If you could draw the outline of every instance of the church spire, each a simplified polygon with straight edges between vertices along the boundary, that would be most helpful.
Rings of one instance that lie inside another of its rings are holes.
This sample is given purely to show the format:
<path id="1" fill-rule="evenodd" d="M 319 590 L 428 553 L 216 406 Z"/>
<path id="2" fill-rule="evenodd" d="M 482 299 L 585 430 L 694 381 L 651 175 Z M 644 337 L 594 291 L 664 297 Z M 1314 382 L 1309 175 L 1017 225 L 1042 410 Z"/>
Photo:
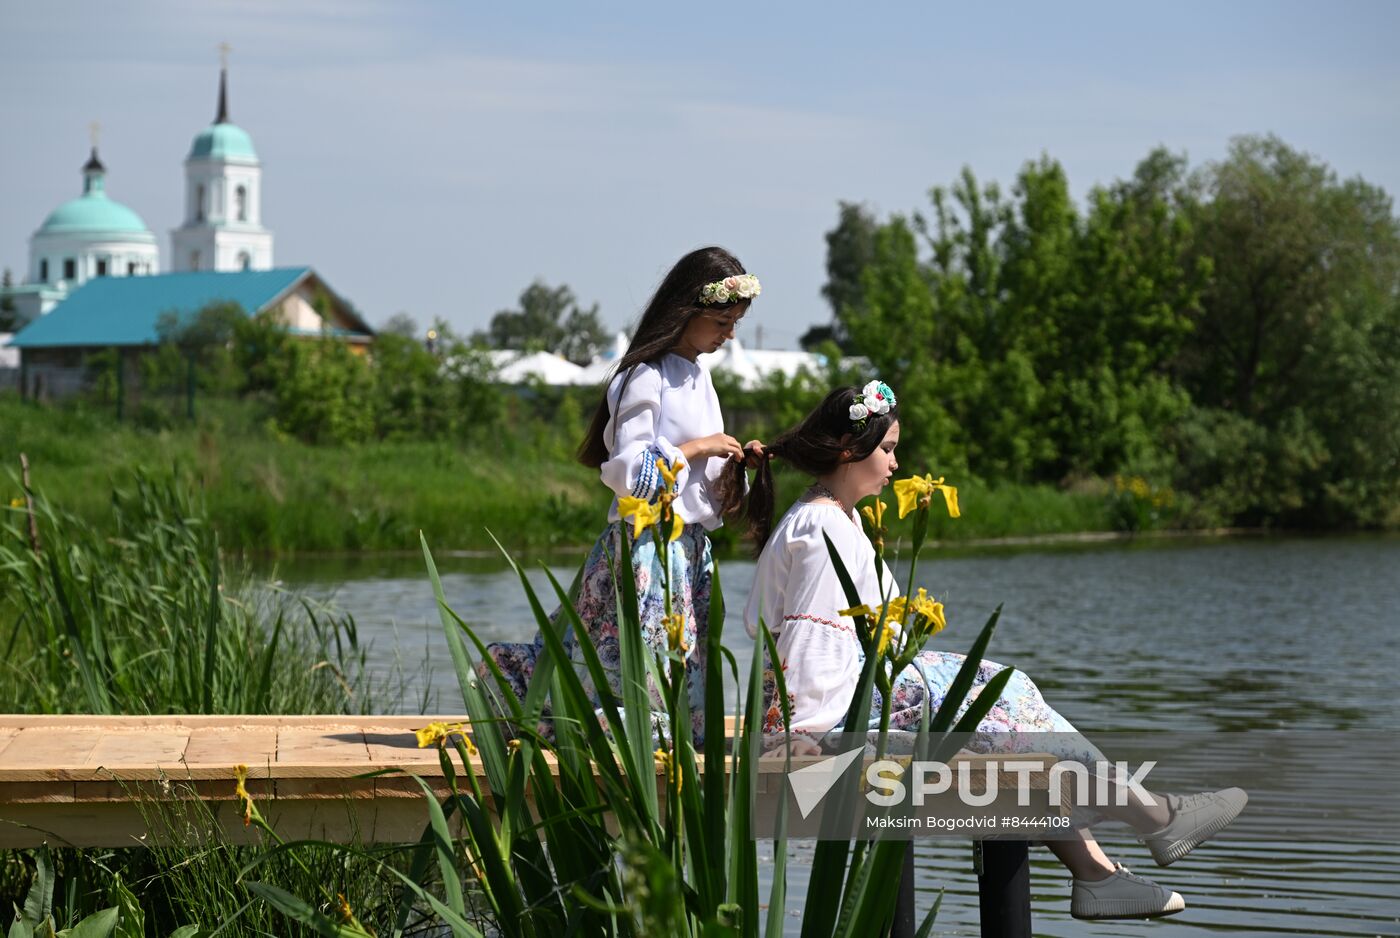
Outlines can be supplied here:
<path id="1" fill-rule="evenodd" d="M 84 193 L 103 192 L 103 176 L 105 172 L 105 168 L 98 156 L 97 148 L 99 129 L 99 123 L 93 122 L 90 127 L 92 146 L 89 159 L 82 169 L 84 177 Z"/>
<path id="2" fill-rule="evenodd" d="M 227 100 L 227 55 L 231 48 L 227 43 L 221 43 L 219 47 L 221 58 L 221 67 L 217 115 L 214 124 L 220 124 L 229 123 Z"/>

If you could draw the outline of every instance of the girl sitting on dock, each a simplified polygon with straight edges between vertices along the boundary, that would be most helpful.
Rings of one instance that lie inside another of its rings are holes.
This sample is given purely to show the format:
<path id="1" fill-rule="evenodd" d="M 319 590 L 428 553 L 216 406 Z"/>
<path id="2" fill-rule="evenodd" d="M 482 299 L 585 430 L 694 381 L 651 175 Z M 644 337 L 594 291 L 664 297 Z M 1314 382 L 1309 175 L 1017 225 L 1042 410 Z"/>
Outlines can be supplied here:
<path id="1" fill-rule="evenodd" d="M 813 412 L 767 447 L 749 499 L 751 530 L 761 551 L 745 617 L 750 634 L 756 634 L 760 619 L 773 632 L 790 704 L 793 755 L 818 754 L 820 737 L 842 727 L 864 660 L 845 593 L 829 556 L 826 537 L 840 554 L 863 602 L 873 609 L 900 592 L 862 529 L 855 503 L 880 493 L 898 466 L 895 454 L 900 432 L 896 398 L 888 386 L 876 381 L 861 389 L 841 388 L 831 392 Z M 1186 907 L 1181 896 L 1112 862 L 1089 833 L 1081 828 L 1074 838 L 1045 842 L 1073 875 L 1071 914 L 1078 918 L 1146 918 L 1172 914 Z M 1096 809 L 1135 828 L 1160 866 L 1176 861 L 1234 819 L 1247 801 L 1244 791 L 1236 788 L 1184 797 L 1156 796 L 1153 806 L 1134 796 L 1122 807 Z M 1045 740 L 1061 740 L 1074 751 L 1051 753 L 1088 764 L 1105 758 L 1047 703 L 1030 678 L 1017 670 L 976 732 L 1004 740 L 1023 733 L 1029 744 L 1044 751 Z M 892 681 L 891 729 L 916 731 L 925 703 L 938 708 L 965 659 L 963 655 L 926 649 Z M 780 458 L 816 481 L 773 527 L 771 458 Z M 783 718 L 770 676 L 765 733 L 783 733 Z M 969 701 L 1004 666 L 985 660 L 980 665 Z M 878 721 L 882 703 L 876 690 L 870 716 Z"/>
<path id="2" fill-rule="evenodd" d="M 729 340 L 760 290 L 759 282 L 729 251 L 709 246 L 684 255 L 665 276 L 642 315 L 629 348 L 616 367 L 578 453 L 582 464 L 600 470 L 602 480 L 615 494 L 606 526 L 585 562 L 575 607 L 591 638 L 615 694 L 620 692 L 620 653 L 613 572 L 626 524 L 619 515 L 619 500 L 653 503 L 663 486 L 675 492 L 669 506 L 684 526 L 668 553 L 674 610 L 682 615 L 688 694 L 696 745 L 703 744 L 705 648 L 712 579 L 711 545 L 706 532 L 722 525 L 722 516 L 737 510 L 743 497 L 745 453 L 737 440 L 724 432 L 722 413 L 710 375 L 696 360 L 702 354 L 716 351 Z M 644 639 L 653 652 L 667 650 L 663 575 L 653 531 L 649 528 L 631 543 L 631 560 Z M 487 650 L 523 701 L 544 642 L 538 634 L 532 643 L 496 643 Z M 570 635 L 566 641 L 585 687 L 597 700 L 597 691 Z M 665 711 L 653 689 L 654 710 Z M 477 667 L 484 679 L 488 676 L 483 663 Z M 547 720 L 539 730 L 549 733 Z"/>

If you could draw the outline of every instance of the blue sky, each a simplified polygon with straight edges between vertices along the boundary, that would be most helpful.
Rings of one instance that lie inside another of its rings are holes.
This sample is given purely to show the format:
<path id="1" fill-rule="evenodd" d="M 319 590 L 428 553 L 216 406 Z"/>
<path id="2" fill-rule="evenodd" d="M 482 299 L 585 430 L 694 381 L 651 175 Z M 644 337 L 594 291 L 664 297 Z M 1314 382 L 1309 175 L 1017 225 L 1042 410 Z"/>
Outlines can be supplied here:
<path id="1" fill-rule="evenodd" d="M 740 338 L 790 348 L 808 325 L 830 318 L 822 297 L 825 243 L 839 199 L 864 201 L 882 214 L 921 209 L 929 186 L 946 183 L 967 164 L 983 179 L 1010 183 L 1021 164 L 1044 153 L 1063 162 L 1076 195 L 1125 175 L 1156 144 L 1187 153 L 1194 166 L 1222 157 L 1233 135 L 1270 132 L 1326 160 L 1342 176 L 1360 175 L 1394 194 L 1400 185 L 1400 3 L 952 4 L 623 4 L 520 5 L 368 0 L 130 0 L 117 4 L 0 1 L 0 264 L 23 276 L 31 233 L 54 206 L 78 193 L 90 121 L 100 121 L 109 193 L 137 210 L 158 236 L 168 265 L 169 230 L 180 220 L 184 158 L 191 138 L 213 119 L 220 41 L 232 44 L 231 117 L 252 134 L 264 164 L 264 221 L 275 233 L 278 265 L 312 264 L 375 323 L 402 309 L 425 323 L 438 316 L 463 329 L 478 328 L 536 278 L 569 285 L 616 327 L 630 322 L 672 260 L 701 243 L 725 244 L 763 279 L 764 293 Z"/>

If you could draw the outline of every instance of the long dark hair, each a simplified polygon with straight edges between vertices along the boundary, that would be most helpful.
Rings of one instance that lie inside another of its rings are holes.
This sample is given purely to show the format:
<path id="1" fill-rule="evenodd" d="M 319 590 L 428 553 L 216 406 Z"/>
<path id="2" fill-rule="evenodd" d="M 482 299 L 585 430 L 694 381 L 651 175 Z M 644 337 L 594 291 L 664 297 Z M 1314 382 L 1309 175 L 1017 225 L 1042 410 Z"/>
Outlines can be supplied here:
<path id="1" fill-rule="evenodd" d="M 843 463 L 861 461 L 875 451 L 898 416 L 897 405 L 884 414 L 867 416 L 863 428 L 856 427 L 850 419 L 849 410 L 861 392 L 856 387 L 841 387 L 830 392 L 815 409 L 794 427 L 784 432 L 765 447 L 766 458 L 761 461 L 749 494 L 747 509 L 749 533 L 755 543 L 755 551 L 760 551 L 771 534 L 774 510 L 774 492 L 771 463 L 774 458 L 781 459 L 801 472 L 815 477 L 829 474 Z"/>
<path id="2" fill-rule="evenodd" d="M 579 462 L 592 468 L 599 468 L 611 455 L 603 437 L 611 415 L 608 400 L 608 389 L 615 374 L 625 374 L 639 364 L 656 361 L 675 348 L 690 319 L 702 312 L 727 309 L 749 300 L 701 306 L 699 302 L 700 291 L 705 284 L 746 273 L 737 258 L 723 248 L 711 246 L 695 250 L 682 257 L 665 276 L 640 318 L 628 350 L 604 383 L 602 395 L 577 454 Z"/>

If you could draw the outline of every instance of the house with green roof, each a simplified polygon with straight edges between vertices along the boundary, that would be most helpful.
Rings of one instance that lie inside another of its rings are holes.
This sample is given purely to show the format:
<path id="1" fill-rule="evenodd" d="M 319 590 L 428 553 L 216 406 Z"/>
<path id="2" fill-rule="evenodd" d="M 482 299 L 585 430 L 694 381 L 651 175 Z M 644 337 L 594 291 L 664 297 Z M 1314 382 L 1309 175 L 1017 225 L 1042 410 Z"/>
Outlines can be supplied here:
<path id="1" fill-rule="evenodd" d="M 173 314 L 181 321 L 190 321 L 202 310 L 214 304 L 234 304 L 250 316 L 267 312 L 275 314 L 293 335 L 310 339 L 329 337 L 345 342 L 355 351 L 366 352 L 375 332 L 351 305 L 336 294 L 310 266 L 254 271 L 194 271 L 134 277 L 106 277 L 91 279 L 49 312 L 13 335 L 8 346 L 20 350 L 20 385 L 23 395 L 41 398 L 68 396 L 86 385 L 89 356 L 114 348 L 128 366 L 161 342 L 161 323 Z"/>

